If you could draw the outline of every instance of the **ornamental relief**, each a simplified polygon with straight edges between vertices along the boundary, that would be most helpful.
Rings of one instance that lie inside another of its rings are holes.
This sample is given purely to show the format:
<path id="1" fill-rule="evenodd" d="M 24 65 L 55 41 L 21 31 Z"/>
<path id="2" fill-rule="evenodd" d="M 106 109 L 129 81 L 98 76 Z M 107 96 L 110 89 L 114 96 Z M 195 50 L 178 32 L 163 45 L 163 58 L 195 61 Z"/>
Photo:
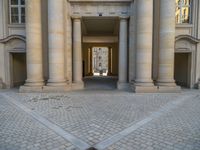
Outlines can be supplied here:
<path id="1" fill-rule="evenodd" d="M 14 40 L 10 40 L 7 44 L 6 42 L 5 48 L 9 51 L 13 51 L 11 52 L 17 51 L 15 52 L 19 51 L 23 51 L 21 50 L 25 51 L 26 47 L 25 42 L 19 39 L 12 39 Z"/>
<path id="2" fill-rule="evenodd" d="M 180 51 L 191 52 L 195 50 L 195 44 L 191 43 L 190 41 L 184 40 L 180 40 L 176 41 L 175 47 L 175 51 L 178 52 Z"/>
<path id="3" fill-rule="evenodd" d="M 71 3 L 71 9 L 70 7 L 71 12 L 71 15 L 89 16 L 119 16 L 124 15 L 129 16 L 130 14 L 130 3 L 97 3 L 99 4 L 91 3 Z"/>

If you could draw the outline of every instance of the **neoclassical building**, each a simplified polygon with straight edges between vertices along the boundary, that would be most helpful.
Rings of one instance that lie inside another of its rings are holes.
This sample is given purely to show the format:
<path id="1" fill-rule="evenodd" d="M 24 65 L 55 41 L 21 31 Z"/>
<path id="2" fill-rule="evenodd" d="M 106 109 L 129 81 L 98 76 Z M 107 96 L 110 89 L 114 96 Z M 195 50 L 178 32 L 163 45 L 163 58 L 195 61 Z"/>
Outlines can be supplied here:
<path id="1" fill-rule="evenodd" d="M 133 92 L 176 92 L 180 91 L 182 86 L 189 88 L 200 88 L 200 1 L 196 0 L 90 0 L 0 0 L 0 88 L 6 88 L 19 87 L 20 92 L 60 92 L 73 90 L 84 89 L 84 78 L 90 76 L 94 76 L 95 70 L 101 72 L 106 70 L 106 76 L 117 76 L 116 88 L 121 90 L 126 89 L 132 89 Z"/>

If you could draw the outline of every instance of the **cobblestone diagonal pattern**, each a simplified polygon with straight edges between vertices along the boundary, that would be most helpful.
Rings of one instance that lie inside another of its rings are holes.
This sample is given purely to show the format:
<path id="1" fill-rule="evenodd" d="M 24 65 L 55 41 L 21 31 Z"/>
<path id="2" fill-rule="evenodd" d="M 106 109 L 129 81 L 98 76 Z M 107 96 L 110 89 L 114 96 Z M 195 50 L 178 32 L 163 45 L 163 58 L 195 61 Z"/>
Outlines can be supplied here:
<path id="1" fill-rule="evenodd" d="M 0 150 L 54 150 L 74 150 L 76 149 L 72 144 L 56 134 L 38 122 L 21 110 L 18 109 L 14 106 L 9 104 L 4 98 L 0 96 Z"/>
<path id="2" fill-rule="evenodd" d="M 103 140 L 108 138 L 114 134 L 119 132 L 132 124 L 141 120 L 148 115 L 157 110 L 162 106 L 173 100 L 177 98 L 181 94 L 156 94 L 136 95 L 132 93 L 122 92 L 115 92 L 111 93 L 98 91 L 88 92 L 74 92 L 66 94 L 19 94 L 13 93 L 13 97 L 31 109 L 37 112 L 70 133 L 83 140 L 90 145 L 94 145 Z"/>
<path id="3" fill-rule="evenodd" d="M 189 99 L 186 101 L 176 109 L 167 113 L 159 118 L 150 122 L 146 124 L 142 127 L 114 144 L 105 150 L 200 150 L 200 96 L 197 95 L 195 99 Z"/>
<path id="4" fill-rule="evenodd" d="M 108 140 L 112 136 L 135 126 L 137 123 L 142 122 L 155 114 L 161 114 L 154 117 L 134 130 L 123 136 L 121 136 L 119 140 L 111 142 L 104 150 L 173 150 L 200 150 L 200 93 L 196 90 L 188 90 L 184 91 L 180 94 L 138 94 L 116 91 L 83 91 L 71 92 L 63 94 L 59 93 L 55 94 L 44 94 L 39 93 L 31 94 L 22 94 L 10 90 L 8 91 L 0 91 L 0 150 L 29 149 L 33 150 L 42 149 L 55 149 L 78 150 L 68 140 L 64 139 L 53 131 L 36 120 L 19 106 L 13 104 L 20 103 L 31 111 L 48 120 L 70 134 L 92 146 L 94 146 Z M 165 110 L 167 105 L 172 106 L 176 103 L 176 107 L 168 107 L 172 109 Z M 13 97 L 7 102 L 5 97 Z"/>

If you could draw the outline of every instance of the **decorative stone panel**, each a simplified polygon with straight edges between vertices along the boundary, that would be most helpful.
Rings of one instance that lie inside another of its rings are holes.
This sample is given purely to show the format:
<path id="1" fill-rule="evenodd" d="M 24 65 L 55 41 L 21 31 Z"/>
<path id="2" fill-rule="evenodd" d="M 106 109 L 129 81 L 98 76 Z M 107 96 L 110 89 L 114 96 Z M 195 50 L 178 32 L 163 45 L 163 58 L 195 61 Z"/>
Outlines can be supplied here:
<path id="1" fill-rule="evenodd" d="M 131 4 L 130 6 L 131 1 L 130 0 L 128 1 L 92 1 L 83 2 L 77 1 L 70 1 L 71 9 L 70 7 L 71 13 L 71 15 L 91 16 L 108 16 L 106 17 L 113 16 L 130 15 L 130 10 Z"/>

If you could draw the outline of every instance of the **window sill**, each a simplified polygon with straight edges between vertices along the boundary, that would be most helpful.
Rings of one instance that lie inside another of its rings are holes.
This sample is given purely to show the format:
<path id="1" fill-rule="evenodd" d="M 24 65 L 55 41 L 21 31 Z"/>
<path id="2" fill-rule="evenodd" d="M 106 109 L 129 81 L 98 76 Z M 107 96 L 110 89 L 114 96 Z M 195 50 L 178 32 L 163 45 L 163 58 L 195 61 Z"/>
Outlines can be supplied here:
<path id="1" fill-rule="evenodd" d="M 193 24 L 176 24 L 176 28 L 193 28 Z"/>
<path id="2" fill-rule="evenodd" d="M 8 28 L 25 28 L 25 24 L 8 24 Z"/>

